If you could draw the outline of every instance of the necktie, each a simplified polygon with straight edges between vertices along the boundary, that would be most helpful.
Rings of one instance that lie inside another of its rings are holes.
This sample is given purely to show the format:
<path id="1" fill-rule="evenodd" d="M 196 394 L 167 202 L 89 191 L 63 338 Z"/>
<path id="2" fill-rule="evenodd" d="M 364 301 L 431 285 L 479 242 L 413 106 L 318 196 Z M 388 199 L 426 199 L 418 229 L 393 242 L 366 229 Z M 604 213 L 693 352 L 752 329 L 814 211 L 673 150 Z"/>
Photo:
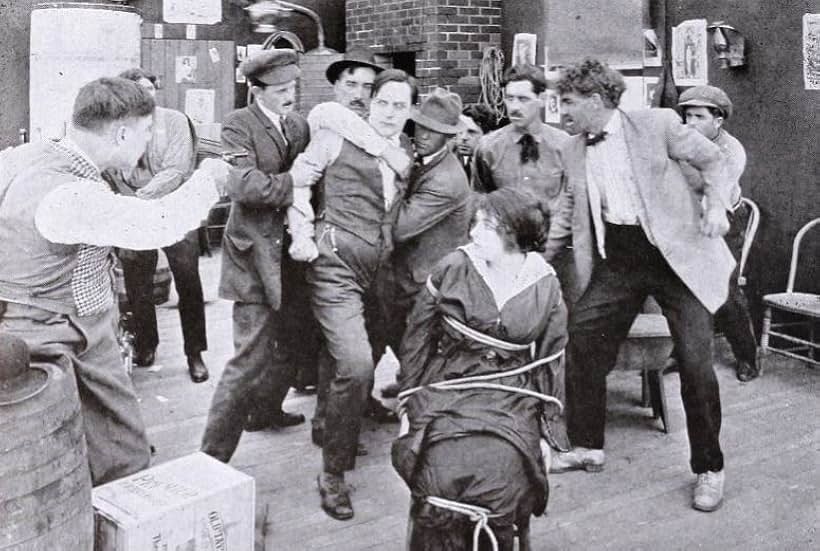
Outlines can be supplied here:
<path id="1" fill-rule="evenodd" d="M 586 138 L 586 146 L 593 146 L 599 143 L 605 139 L 607 135 L 607 131 L 602 131 L 601 133 L 593 134 L 588 134 Z"/>
<path id="2" fill-rule="evenodd" d="M 537 144 L 531 134 L 525 134 L 520 138 L 519 142 L 521 146 L 521 161 L 523 165 L 529 161 L 536 162 L 539 158 L 539 153 Z"/>

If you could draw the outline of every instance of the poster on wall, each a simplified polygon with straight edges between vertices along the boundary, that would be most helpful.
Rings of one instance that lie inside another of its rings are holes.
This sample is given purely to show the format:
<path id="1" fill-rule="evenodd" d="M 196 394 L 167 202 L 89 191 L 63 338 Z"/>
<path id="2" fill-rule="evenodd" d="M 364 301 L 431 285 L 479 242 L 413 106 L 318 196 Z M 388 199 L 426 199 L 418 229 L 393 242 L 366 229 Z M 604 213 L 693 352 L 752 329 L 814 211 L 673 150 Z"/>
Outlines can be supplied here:
<path id="1" fill-rule="evenodd" d="M 674 81 L 677 86 L 691 86 L 708 84 L 707 29 L 707 23 L 705 19 L 683 21 L 672 29 L 672 64 Z"/>
<path id="2" fill-rule="evenodd" d="M 163 0 L 163 20 L 167 23 L 194 24 L 212 24 L 219 23 L 222 19 L 222 0 Z"/>
<path id="3" fill-rule="evenodd" d="M 644 94 L 644 104 L 646 108 L 652 108 L 655 95 L 658 87 L 659 81 L 659 77 L 655 76 L 643 76 Z"/>
<path id="4" fill-rule="evenodd" d="M 652 29 L 643 29 L 644 42 L 643 65 L 646 67 L 660 67 L 662 64 L 662 59 L 661 50 L 658 46 L 658 38 L 656 32 Z"/>
<path id="5" fill-rule="evenodd" d="M 820 90 L 820 14 L 805 14 L 803 18 L 803 62 L 805 89 L 810 90 Z"/>
<path id="6" fill-rule="evenodd" d="M 175 83 L 191 83 L 196 82 L 197 56 L 177 56 L 175 60 Z"/>
<path id="7" fill-rule="evenodd" d="M 188 89 L 185 93 L 185 100 L 184 113 L 196 124 L 204 124 L 213 123 L 215 118 L 215 90 L 211 89 Z"/>
<path id="8" fill-rule="evenodd" d="M 514 36 L 513 51 L 513 61 L 512 65 L 525 65 L 523 64 L 535 65 L 536 61 L 536 55 L 537 37 L 535 34 L 523 33 L 516 33 Z"/>
<path id="9" fill-rule="evenodd" d="M 545 104 L 545 114 L 544 123 L 561 123 L 560 112 L 560 104 L 558 91 L 554 89 L 548 89 L 544 92 Z"/>

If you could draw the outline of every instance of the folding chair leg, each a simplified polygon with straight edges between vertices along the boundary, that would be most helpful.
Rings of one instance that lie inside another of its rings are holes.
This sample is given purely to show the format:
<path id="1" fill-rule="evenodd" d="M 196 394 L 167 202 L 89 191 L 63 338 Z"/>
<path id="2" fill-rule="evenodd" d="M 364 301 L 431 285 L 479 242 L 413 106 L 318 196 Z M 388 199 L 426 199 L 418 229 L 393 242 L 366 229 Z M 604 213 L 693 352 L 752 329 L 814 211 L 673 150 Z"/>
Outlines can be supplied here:
<path id="1" fill-rule="evenodd" d="M 642 382 L 641 389 L 641 407 L 646 408 L 651 406 L 651 395 L 649 383 L 649 369 L 644 368 L 641 373 L 641 378 Z"/>
<path id="2" fill-rule="evenodd" d="M 670 427 L 665 392 L 663 374 L 662 370 L 654 370 L 646 372 L 648 383 L 654 418 L 660 417 L 663 425 L 663 429 L 665 433 L 669 433 Z"/>

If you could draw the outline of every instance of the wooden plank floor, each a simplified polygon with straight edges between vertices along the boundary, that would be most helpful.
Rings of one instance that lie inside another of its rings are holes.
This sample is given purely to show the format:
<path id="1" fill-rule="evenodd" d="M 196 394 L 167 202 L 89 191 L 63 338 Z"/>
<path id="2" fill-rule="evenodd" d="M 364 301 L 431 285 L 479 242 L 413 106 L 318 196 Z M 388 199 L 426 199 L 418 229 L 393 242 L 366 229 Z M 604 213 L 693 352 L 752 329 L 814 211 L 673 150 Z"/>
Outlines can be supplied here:
<path id="1" fill-rule="evenodd" d="M 606 470 L 600 474 L 572 473 L 552 476 L 548 515 L 532 521 L 533 543 L 536 550 L 651 550 L 682 549 L 795 550 L 820 548 L 817 526 L 820 515 L 820 404 L 817 372 L 786 358 L 772 357 L 762 378 L 743 385 L 735 379 L 725 343 L 718 342 L 717 367 L 723 405 L 722 444 L 726 458 L 726 500 L 721 510 L 707 515 L 690 509 L 692 475 L 688 467 L 688 449 L 677 375 L 665 376 L 672 426 L 671 434 L 664 434 L 647 409 L 639 407 L 640 380 L 636 372 L 617 372 L 610 376 L 608 413 Z M 257 550 L 403 550 L 409 493 L 390 465 L 389 446 L 397 427 L 367 423 L 362 437 L 370 455 L 360 458 L 356 469 L 348 478 L 354 488 L 355 520 L 344 522 L 334 521 L 321 511 L 314 480 L 320 468 L 320 450 L 310 443 L 309 423 L 280 431 L 244 434 L 231 465 L 257 479 Z M 136 369 L 133 376 L 153 445 L 157 448 L 155 464 L 197 451 L 213 389 L 232 350 L 231 304 L 216 298 L 220 253 L 216 249 L 212 258 L 203 257 L 201 267 L 207 303 L 209 350 L 205 356 L 212 379 L 196 386 L 188 379 L 174 297 L 158 311 L 161 341 L 157 357 L 158 370 Z M 311 416 L 316 397 L 289 394 L 285 408 Z M 377 371 L 377 388 L 391 380 L 395 366 L 385 361 Z"/>

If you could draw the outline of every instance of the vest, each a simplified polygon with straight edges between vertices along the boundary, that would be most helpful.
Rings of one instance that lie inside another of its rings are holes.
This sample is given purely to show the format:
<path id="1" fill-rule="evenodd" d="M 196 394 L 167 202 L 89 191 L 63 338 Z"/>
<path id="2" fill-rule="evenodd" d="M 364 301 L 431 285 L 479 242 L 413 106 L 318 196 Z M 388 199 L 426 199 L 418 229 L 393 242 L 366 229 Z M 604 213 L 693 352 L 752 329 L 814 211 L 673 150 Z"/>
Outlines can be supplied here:
<path id="1" fill-rule="evenodd" d="M 80 286 L 72 284 L 75 277 L 87 279 L 82 288 L 95 290 L 100 296 L 95 301 L 102 307 L 109 307 L 113 302 L 111 271 L 110 248 L 55 244 L 45 240 L 34 225 L 35 212 L 43 197 L 61 185 L 78 180 L 72 160 L 48 141 L 19 146 L 3 157 L 4 168 L 0 172 L 0 299 L 30 305 L 61 314 L 78 314 L 77 301 L 84 297 L 74 296 Z M 88 261 L 93 270 L 77 269 L 82 255 L 94 255 Z"/>
<path id="2" fill-rule="evenodd" d="M 339 155 L 325 170 L 322 185 L 320 205 L 320 218 L 357 236 L 371 245 L 376 245 L 382 237 L 390 237 L 389 226 L 385 234 L 385 227 L 393 224 L 401 198 L 401 190 L 400 186 L 390 210 L 385 210 L 382 178 L 377 159 L 344 139 Z"/>

